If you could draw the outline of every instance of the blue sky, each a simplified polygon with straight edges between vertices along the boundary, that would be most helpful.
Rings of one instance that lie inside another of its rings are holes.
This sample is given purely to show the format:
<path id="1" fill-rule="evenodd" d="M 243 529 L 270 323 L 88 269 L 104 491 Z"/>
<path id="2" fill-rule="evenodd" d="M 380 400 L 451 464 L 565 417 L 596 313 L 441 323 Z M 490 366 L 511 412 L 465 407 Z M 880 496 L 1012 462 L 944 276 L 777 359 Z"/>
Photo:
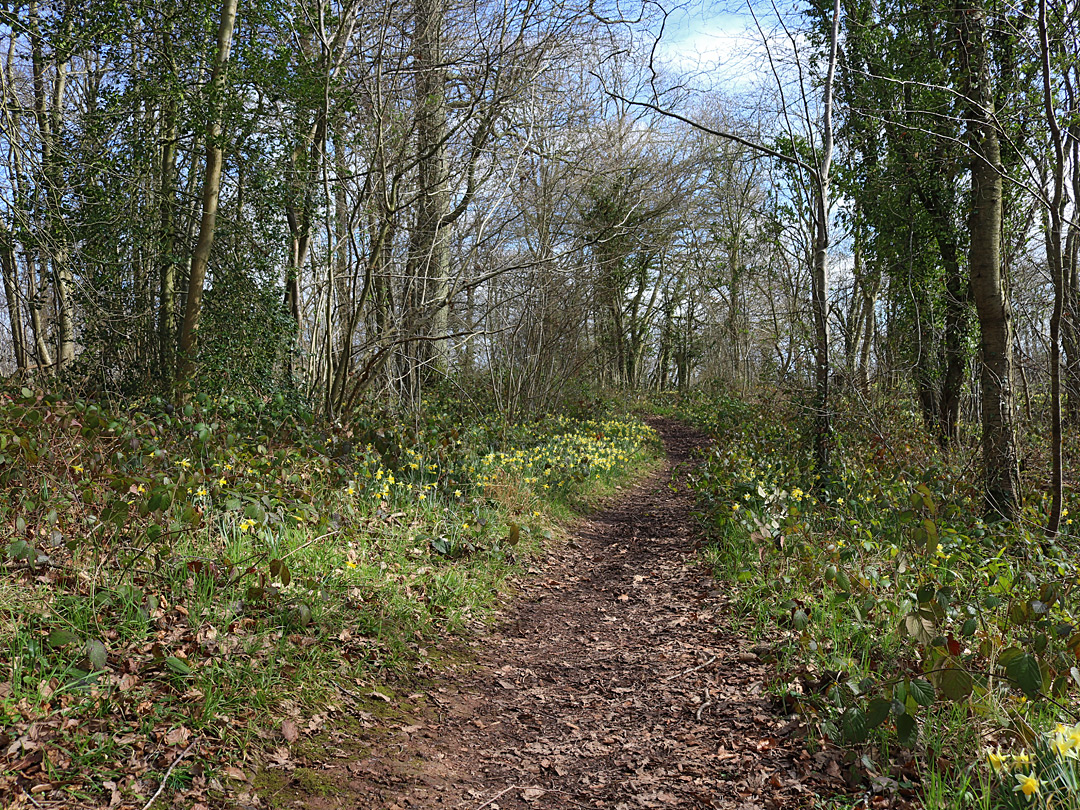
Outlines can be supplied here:
<path id="1" fill-rule="evenodd" d="M 672 72 L 696 75 L 699 82 L 734 91 L 772 80 L 763 39 L 746 2 L 713 2 L 709 0 L 689 0 L 689 2 L 668 6 L 668 15 L 658 56 Z M 754 11 L 767 37 L 775 58 L 790 54 L 790 47 L 783 35 L 776 33 L 777 17 L 770 0 L 752 0 Z M 777 2 L 778 7 L 787 15 L 785 2 Z"/>

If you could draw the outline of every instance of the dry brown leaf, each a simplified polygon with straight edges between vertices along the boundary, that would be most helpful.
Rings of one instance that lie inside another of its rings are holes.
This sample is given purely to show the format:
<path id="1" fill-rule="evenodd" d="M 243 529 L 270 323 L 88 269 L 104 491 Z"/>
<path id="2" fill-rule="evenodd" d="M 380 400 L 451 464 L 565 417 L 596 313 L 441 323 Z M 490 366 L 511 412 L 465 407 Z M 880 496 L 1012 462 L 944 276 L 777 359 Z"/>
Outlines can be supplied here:
<path id="1" fill-rule="evenodd" d="M 281 727 L 282 736 L 290 743 L 294 742 L 300 737 L 299 729 L 296 723 L 292 719 L 287 719 L 282 722 Z"/>
<path id="2" fill-rule="evenodd" d="M 187 743 L 191 736 L 191 732 L 185 727 L 181 726 L 168 730 L 163 737 L 163 742 L 169 745 L 182 745 Z"/>

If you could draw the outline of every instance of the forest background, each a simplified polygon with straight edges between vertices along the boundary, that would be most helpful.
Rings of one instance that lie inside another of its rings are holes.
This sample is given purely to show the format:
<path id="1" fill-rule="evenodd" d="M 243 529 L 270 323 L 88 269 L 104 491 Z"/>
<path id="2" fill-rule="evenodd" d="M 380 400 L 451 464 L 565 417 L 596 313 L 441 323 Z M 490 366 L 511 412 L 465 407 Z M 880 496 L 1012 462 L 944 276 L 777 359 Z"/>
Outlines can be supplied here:
<path id="1" fill-rule="evenodd" d="M 781 685 L 844 672 L 809 708 L 831 738 L 861 747 L 891 735 L 910 747 L 931 717 L 965 706 L 1035 747 L 1080 687 L 1071 444 L 1080 416 L 1080 30 L 1080 16 L 1068 2 L 813 3 L 793 9 L 751 4 L 735 55 L 694 54 L 687 26 L 700 15 L 730 25 L 730 10 L 522 2 L 218 0 L 180 4 L 6 0 L 0 14 L 3 49 L 0 191 L 0 258 L 6 306 L 0 316 L 0 365 L 6 377 L 0 455 L 12 647 L 6 707 L 12 728 L 45 716 L 102 672 L 121 678 L 117 656 L 149 642 L 150 627 L 209 575 L 204 608 L 232 612 L 224 582 L 294 629 L 312 624 L 312 595 L 290 595 L 296 563 L 349 523 L 378 520 L 401 529 L 398 565 L 430 583 L 421 614 L 355 541 L 324 550 L 314 564 L 349 576 L 366 565 L 410 620 L 378 614 L 368 634 L 398 623 L 446 630 L 525 536 L 542 542 L 546 520 L 649 454 L 642 425 L 612 417 L 611 395 L 691 417 L 719 437 L 697 480 L 717 568 L 755 593 L 747 570 L 766 571 L 772 611 L 757 623 L 802 641 Z M 192 678 L 195 638 L 143 649 L 169 678 Z M 26 587 L 70 585 L 71 602 L 23 612 Z M 835 609 L 857 633 L 822 644 L 812 618 Z M 134 637 L 103 635 L 100 610 L 126 615 Z M 894 658 L 911 663 L 899 681 L 867 678 Z M 860 633 L 892 639 L 859 657 Z M 411 548 L 447 567 L 413 564 Z M 786 428 L 760 417 L 788 414 Z"/>

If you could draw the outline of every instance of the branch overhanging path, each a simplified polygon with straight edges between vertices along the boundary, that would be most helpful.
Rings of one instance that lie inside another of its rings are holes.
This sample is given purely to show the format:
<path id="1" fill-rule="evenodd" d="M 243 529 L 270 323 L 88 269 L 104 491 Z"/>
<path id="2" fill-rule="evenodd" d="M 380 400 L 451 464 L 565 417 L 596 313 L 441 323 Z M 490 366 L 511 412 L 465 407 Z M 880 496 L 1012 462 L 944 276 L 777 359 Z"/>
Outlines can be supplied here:
<path id="1" fill-rule="evenodd" d="M 843 789 L 835 751 L 806 752 L 803 725 L 766 694 L 770 670 L 731 627 L 725 585 L 710 577 L 700 558 L 685 477 L 704 438 L 682 424 L 657 420 L 668 460 L 646 480 L 622 492 L 613 506 L 578 524 L 569 542 L 535 563 L 515 600 L 501 613 L 499 629 L 471 640 L 467 655 L 450 648 L 431 657 L 439 664 L 420 674 L 430 680 L 383 721 L 362 711 L 362 747 L 348 744 L 342 731 L 335 756 L 296 762 L 324 778 L 314 793 L 296 778 L 275 799 L 279 804 L 312 808 L 603 808 L 804 808 L 813 794 Z"/>

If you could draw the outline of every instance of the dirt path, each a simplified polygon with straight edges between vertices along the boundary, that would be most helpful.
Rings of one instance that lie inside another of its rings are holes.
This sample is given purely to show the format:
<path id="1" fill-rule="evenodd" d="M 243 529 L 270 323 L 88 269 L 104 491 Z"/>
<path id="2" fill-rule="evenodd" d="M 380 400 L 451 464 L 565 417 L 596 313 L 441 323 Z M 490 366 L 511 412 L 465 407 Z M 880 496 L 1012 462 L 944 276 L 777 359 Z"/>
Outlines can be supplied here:
<path id="1" fill-rule="evenodd" d="M 367 756 L 317 764 L 324 788 L 291 795 L 288 804 L 313 808 L 467 808 L 474 810 L 521 808 L 754 808 L 809 807 L 829 764 L 804 752 L 798 722 L 776 713 L 764 692 L 767 670 L 726 627 L 723 588 L 696 564 L 690 496 L 679 483 L 703 437 L 675 422 L 657 421 L 669 459 L 654 475 L 625 492 L 614 506 L 581 523 L 568 547 L 551 554 L 504 614 L 500 630 L 473 641 L 473 660 L 442 673 L 425 697 L 430 709 L 372 744 Z"/>

